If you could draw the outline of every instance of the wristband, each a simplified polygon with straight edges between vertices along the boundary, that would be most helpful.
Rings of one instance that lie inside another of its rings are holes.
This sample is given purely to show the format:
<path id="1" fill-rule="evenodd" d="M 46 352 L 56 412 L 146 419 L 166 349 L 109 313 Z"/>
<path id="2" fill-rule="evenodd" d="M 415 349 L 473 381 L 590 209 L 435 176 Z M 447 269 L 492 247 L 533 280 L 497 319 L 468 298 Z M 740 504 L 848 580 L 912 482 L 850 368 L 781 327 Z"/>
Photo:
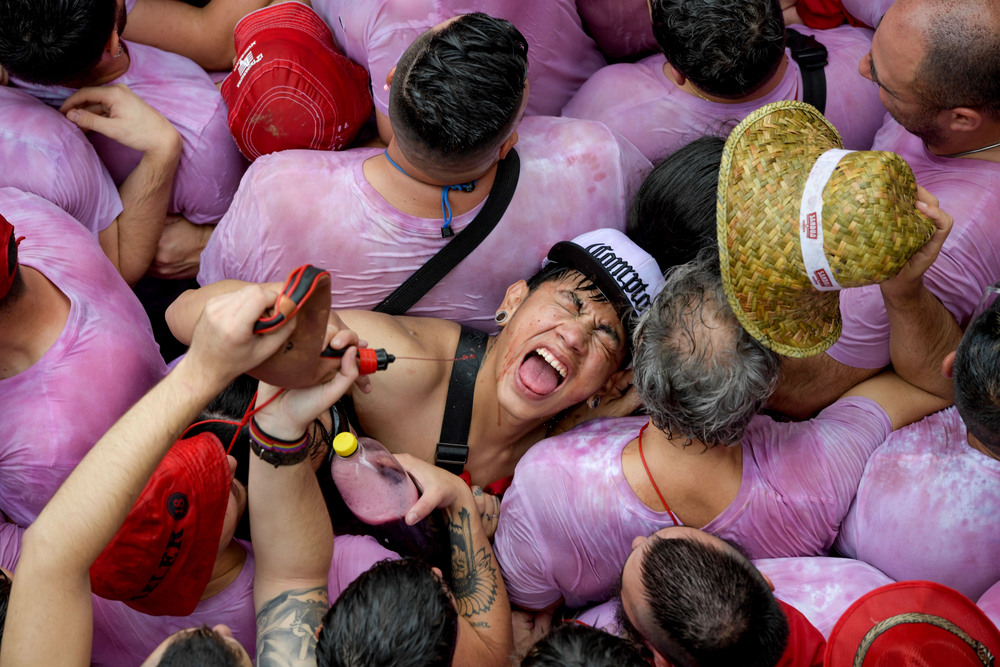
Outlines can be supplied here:
<path id="1" fill-rule="evenodd" d="M 299 464 L 308 457 L 308 435 L 304 433 L 299 439 L 288 441 L 275 438 L 265 433 L 256 422 L 256 418 L 250 418 L 249 431 L 251 451 L 263 461 L 276 467 Z"/>

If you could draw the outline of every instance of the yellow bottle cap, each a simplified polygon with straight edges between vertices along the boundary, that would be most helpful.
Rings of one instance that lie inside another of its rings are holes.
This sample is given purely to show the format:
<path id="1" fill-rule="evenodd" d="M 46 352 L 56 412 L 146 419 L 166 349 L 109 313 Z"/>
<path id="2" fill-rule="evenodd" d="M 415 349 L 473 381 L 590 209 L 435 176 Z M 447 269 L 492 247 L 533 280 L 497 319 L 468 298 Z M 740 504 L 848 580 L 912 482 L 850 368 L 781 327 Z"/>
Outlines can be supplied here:
<path id="1" fill-rule="evenodd" d="M 333 441 L 332 446 L 336 454 L 342 457 L 348 457 L 355 453 L 358 447 L 358 442 L 356 437 L 351 432 L 344 432 L 337 435 Z"/>

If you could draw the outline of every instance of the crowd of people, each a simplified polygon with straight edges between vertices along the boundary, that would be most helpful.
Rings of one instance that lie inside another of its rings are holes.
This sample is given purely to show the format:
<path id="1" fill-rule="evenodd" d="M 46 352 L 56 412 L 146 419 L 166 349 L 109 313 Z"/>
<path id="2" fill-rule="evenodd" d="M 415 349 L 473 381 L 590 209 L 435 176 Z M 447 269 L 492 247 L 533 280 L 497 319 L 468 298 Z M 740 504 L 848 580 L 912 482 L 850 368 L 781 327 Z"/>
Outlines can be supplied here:
<path id="1" fill-rule="evenodd" d="M 0 11 L 0 413 L 0 665 L 607 665 L 808 667 L 877 664 L 991 665 L 1000 651 L 1000 302 L 1000 4 L 984 0 L 7 0 Z M 350 433 L 382 442 L 417 487 L 417 502 L 387 524 L 369 525 L 350 510 L 351 499 L 382 500 L 374 486 L 351 490 L 334 480 L 335 438 Z"/>

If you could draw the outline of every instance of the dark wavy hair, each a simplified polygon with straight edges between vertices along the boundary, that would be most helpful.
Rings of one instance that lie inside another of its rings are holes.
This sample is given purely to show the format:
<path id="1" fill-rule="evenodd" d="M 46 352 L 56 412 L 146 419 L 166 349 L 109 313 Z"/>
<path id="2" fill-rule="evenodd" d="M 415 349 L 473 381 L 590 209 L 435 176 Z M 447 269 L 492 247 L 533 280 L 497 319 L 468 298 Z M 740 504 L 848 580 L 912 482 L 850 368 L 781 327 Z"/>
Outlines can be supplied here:
<path id="1" fill-rule="evenodd" d="M 648 663 L 633 642 L 608 633 L 602 630 L 574 622 L 564 622 L 554 626 L 552 630 L 529 649 L 521 663 L 521 667 L 648 667 Z"/>
<path id="2" fill-rule="evenodd" d="M 241 656 L 214 631 L 206 626 L 202 626 L 177 637 L 166 649 L 157 667 L 187 667 L 195 664 L 201 667 L 238 667 L 241 663 Z"/>
<path id="3" fill-rule="evenodd" d="M 957 349 L 954 365 L 954 399 L 955 405 L 968 431 L 1000 459 L 1000 299 L 998 299 L 968 327 Z"/>
<path id="4" fill-rule="evenodd" d="M 35 83 L 48 85 L 72 82 L 85 77 L 101 59 L 106 45 L 113 32 L 124 25 L 124 9 L 119 7 L 116 0 L 4 0 L 0 5 L 0 62 L 16 77 Z"/>
<path id="5" fill-rule="evenodd" d="M 628 214 L 626 232 L 633 241 L 652 256 L 664 272 L 672 267 L 695 259 L 703 250 L 717 247 L 716 226 L 716 202 L 720 166 L 725 140 L 715 136 L 704 136 L 678 149 L 662 160 L 648 175 L 634 198 Z"/>
<path id="6" fill-rule="evenodd" d="M 766 83 L 776 71 L 784 55 L 785 41 L 785 26 L 779 0 L 651 0 L 651 8 L 654 34 L 668 62 L 702 91 L 719 97 L 737 99 L 749 95 Z"/>
<path id="7" fill-rule="evenodd" d="M 316 649 L 317 667 L 449 667 L 457 644 L 458 614 L 444 584 L 425 562 L 413 558 L 380 562 L 352 582 L 339 597 L 324 618 Z"/>

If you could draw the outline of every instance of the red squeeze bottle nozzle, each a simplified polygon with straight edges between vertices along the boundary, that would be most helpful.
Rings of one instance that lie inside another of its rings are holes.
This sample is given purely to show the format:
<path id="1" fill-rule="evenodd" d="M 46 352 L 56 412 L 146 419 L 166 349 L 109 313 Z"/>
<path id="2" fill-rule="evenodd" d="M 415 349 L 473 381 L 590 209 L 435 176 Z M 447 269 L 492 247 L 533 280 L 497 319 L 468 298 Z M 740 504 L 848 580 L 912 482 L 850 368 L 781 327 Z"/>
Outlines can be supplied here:
<path id="1" fill-rule="evenodd" d="M 369 375 L 381 370 L 386 370 L 389 364 L 395 361 L 395 356 L 391 354 L 387 353 L 385 349 L 358 348 L 358 366 L 360 375 Z M 335 349 L 328 346 L 321 354 L 320 357 L 333 358 L 341 358 L 347 349 Z"/>

